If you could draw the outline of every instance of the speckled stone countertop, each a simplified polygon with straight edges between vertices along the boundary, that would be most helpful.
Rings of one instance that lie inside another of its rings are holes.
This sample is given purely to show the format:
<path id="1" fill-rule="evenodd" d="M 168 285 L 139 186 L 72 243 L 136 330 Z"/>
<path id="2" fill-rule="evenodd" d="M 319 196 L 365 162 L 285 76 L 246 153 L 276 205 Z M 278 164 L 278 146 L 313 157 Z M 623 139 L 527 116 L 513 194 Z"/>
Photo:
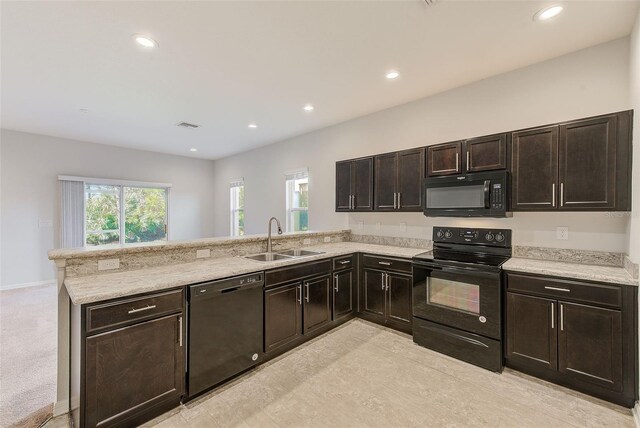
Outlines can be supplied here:
<path id="1" fill-rule="evenodd" d="M 65 279 L 65 284 L 72 302 L 77 305 L 97 302 L 110 299 L 155 291 L 260 271 L 358 252 L 387 256 L 409 258 L 427 250 L 421 249 L 359 243 L 355 242 L 342 242 L 306 247 L 304 249 L 323 251 L 323 254 L 295 259 L 261 262 L 241 257 L 233 257 L 215 258 L 188 263 L 154 267 L 130 271 L 70 278 Z"/>
<path id="2" fill-rule="evenodd" d="M 611 283 L 633 285 L 638 286 L 638 280 L 633 278 L 625 268 L 621 267 L 591 265 L 567 262 L 548 261 L 514 257 L 510 259 L 502 266 L 504 270 L 569 278 Z"/>

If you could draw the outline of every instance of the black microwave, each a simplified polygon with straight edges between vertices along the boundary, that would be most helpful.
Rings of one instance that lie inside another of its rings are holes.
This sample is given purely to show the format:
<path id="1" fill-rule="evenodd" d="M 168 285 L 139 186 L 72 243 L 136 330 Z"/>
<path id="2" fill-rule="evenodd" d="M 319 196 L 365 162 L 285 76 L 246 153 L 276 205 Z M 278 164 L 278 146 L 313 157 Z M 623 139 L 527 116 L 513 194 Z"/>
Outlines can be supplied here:
<path id="1" fill-rule="evenodd" d="M 509 172 L 505 171 L 493 171 L 491 172 L 482 172 L 463 175 L 447 176 L 426 178 L 423 185 L 424 199 L 424 215 L 430 217 L 509 217 L 508 207 Z"/>

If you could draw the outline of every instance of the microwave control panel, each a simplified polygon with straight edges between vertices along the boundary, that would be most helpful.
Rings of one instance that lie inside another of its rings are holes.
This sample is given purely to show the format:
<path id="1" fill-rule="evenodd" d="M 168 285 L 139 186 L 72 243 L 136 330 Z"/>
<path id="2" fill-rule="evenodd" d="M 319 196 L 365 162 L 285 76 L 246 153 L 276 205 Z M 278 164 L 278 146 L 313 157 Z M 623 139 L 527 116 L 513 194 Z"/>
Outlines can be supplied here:
<path id="1" fill-rule="evenodd" d="M 502 183 L 491 183 L 491 192 L 490 199 L 491 209 L 501 210 L 505 208 L 505 200 L 504 196 L 506 191 L 501 187 L 503 187 Z"/>

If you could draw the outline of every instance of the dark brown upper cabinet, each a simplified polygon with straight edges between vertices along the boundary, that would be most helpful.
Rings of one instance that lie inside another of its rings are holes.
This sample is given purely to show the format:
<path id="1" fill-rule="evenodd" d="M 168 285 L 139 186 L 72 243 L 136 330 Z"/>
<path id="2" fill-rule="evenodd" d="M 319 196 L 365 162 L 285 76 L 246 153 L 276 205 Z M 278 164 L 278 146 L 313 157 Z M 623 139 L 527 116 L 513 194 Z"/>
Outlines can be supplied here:
<path id="1" fill-rule="evenodd" d="M 425 152 L 424 148 L 420 148 L 375 156 L 374 202 L 376 211 L 422 211 L 422 181 L 425 175 Z"/>
<path id="2" fill-rule="evenodd" d="M 428 176 L 437 176 L 458 174 L 462 172 L 462 141 L 442 144 L 427 147 L 427 168 Z"/>
<path id="3" fill-rule="evenodd" d="M 524 211 L 551 210 L 556 208 L 556 195 L 558 188 L 557 182 L 558 178 L 558 126 L 553 126 L 524 131 L 514 132 L 512 136 L 512 156 L 511 207 L 513 211 Z"/>
<path id="4" fill-rule="evenodd" d="M 428 176 L 438 176 L 505 169 L 507 168 L 507 134 L 497 134 L 467 140 L 436 145 L 427 147 L 427 164 Z"/>
<path id="5" fill-rule="evenodd" d="M 549 211 L 554 210 L 577 211 L 626 211 L 630 210 L 631 130 L 632 111 L 589 118 L 536 129 L 514 132 L 511 139 L 512 151 L 512 161 L 511 210 L 516 211 Z"/>
<path id="6" fill-rule="evenodd" d="M 371 211 L 373 208 L 373 157 L 367 157 L 353 160 L 341 161 L 336 163 L 336 211 Z"/>

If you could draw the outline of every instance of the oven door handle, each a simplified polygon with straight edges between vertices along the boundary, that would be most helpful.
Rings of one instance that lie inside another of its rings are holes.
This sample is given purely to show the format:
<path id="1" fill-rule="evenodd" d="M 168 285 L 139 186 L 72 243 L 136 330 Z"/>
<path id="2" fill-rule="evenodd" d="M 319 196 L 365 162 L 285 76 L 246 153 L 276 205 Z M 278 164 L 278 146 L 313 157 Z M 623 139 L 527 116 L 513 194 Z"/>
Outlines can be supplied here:
<path id="1" fill-rule="evenodd" d="M 490 195 L 491 181 L 489 180 L 485 180 L 484 183 L 484 206 L 485 210 L 490 208 Z"/>

